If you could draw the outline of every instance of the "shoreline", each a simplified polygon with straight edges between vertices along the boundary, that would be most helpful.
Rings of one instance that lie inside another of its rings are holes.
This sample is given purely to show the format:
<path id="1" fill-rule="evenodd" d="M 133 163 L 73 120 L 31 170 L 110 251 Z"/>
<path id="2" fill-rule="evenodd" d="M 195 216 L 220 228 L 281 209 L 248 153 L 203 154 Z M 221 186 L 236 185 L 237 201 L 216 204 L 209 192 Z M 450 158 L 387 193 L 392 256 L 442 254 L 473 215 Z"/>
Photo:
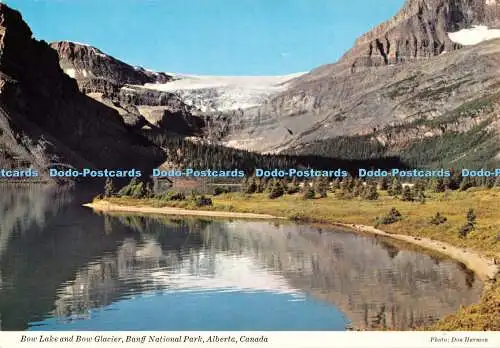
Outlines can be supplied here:
<path id="1" fill-rule="evenodd" d="M 479 277 L 482 281 L 487 282 L 495 279 L 500 270 L 499 266 L 495 264 L 493 259 L 485 257 L 476 252 L 462 248 L 456 247 L 451 244 L 423 237 L 415 237 L 407 235 L 389 233 L 371 226 L 356 224 L 334 223 L 326 222 L 327 225 L 342 227 L 355 231 L 375 235 L 382 236 L 398 240 L 421 247 L 428 250 L 438 252 L 454 260 L 462 263 Z M 101 202 L 84 204 L 84 206 L 100 212 L 121 212 L 172 215 L 217 217 L 249 219 L 284 220 L 291 220 L 284 217 L 280 217 L 266 214 L 244 213 L 206 210 L 191 210 L 182 208 L 168 207 L 163 207 L 159 208 L 142 206 L 132 206 L 113 204 L 102 200 Z"/>
<path id="2" fill-rule="evenodd" d="M 131 206 L 114 204 L 104 201 L 97 203 L 91 203 L 83 204 L 84 207 L 92 208 L 93 210 L 103 212 L 119 212 L 142 213 L 150 214 L 171 215 L 196 216 L 233 218 L 246 219 L 257 219 L 274 220 L 278 219 L 282 220 L 286 220 L 286 218 L 266 214 L 244 213 L 220 211 L 204 210 L 191 210 L 182 208 L 168 207 L 161 207 L 161 208 L 142 206 Z"/>
<path id="3" fill-rule="evenodd" d="M 495 279 L 497 274 L 500 272 L 500 267 L 494 263 L 493 259 L 485 257 L 476 252 L 462 248 L 456 247 L 451 244 L 423 237 L 417 237 L 399 234 L 391 234 L 376 228 L 370 226 L 355 224 L 350 224 L 336 223 L 332 225 L 348 228 L 355 231 L 386 237 L 405 242 L 422 248 L 440 253 L 456 261 L 463 263 L 466 267 L 472 271 L 485 283 Z"/>

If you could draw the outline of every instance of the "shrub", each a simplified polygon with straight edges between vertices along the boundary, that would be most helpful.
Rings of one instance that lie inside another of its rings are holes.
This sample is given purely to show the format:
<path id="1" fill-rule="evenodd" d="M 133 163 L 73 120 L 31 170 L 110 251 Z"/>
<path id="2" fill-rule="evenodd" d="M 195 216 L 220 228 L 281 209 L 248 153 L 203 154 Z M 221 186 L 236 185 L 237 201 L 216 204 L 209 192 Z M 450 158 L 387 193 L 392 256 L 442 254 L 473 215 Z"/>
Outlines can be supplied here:
<path id="1" fill-rule="evenodd" d="M 195 199 L 195 205 L 198 207 L 208 206 L 212 206 L 213 204 L 212 200 L 210 198 L 206 197 L 203 194 Z"/>
<path id="2" fill-rule="evenodd" d="M 186 199 L 186 197 L 184 193 L 180 192 L 175 192 L 177 193 L 169 193 L 170 199 L 170 200 L 177 201 L 182 201 Z"/>
<path id="3" fill-rule="evenodd" d="M 325 198 L 327 197 L 327 193 L 328 187 L 329 186 L 328 181 L 325 177 L 320 177 L 316 183 L 315 188 L 321 198 Z"/>
<path id="4" fill-rule="evenodd" d="M 252 177 L 243 181 L 242 190 L 243 193 L 248 194 L 252 194 L 257 192 L 258 190 L 258 186 L 254 177 Z"/>
<path id="5" fill-rule="evenodd" d="M 144 184 L 141 182 L 137 183 L 139 184 L 134 185 L 131 189 L 130 196 L 131 196 L 138 199 L 140 198 L 144 198 L 146 194 L 146 190 Z"/>
<path id="6" fill-rule="evenodd" d="M 383 217 L 378 217 L 376 220 L 376 226 L 381 225 L 379 224 L 386 225 L 392 224 L 401 220 L 402 216 L 399 211 L 395 208 L 391 208 L 391 209 L 387 215 Z"/>
<path id="7" fill-rule="evenodd" d="M 227 193 L 229 193 L 229 189 L 225 187 L 222 187 L 218 186 L 214 188 L 214 190 L 213 195 L 216 196 Z"/>
<path id="8" fill-rule="evenodd" d="M 303 198 L 306 199 L 314 199 L 315 197 L 315 193 L 314 189 L 310 187 L 306 187 L 303 194 Z"/>
<path id="9" fill-rule="evenodd" d="M 447 220 L 447 218 L 442 215 L 438 212 L 437 211 L 436 215 L 431 218 L 429 222 L 434 225 L 439 225 L 445 223 Z"/>
<path id="10" fill-rule="evenodd" d="M 467 237 L 468 234 L 473 231 L 474 227 L 474 226 L 468 223 L 467 223 L 461 227 L 458 232 L 460 237 L 464 238 Z"/>
<path id="11" fill-rule="evenodd" d="M 168 201 L 170 200 L 170 196 L 169 193 L 165 193 L 161 194 L 155 195 L 155 199 L 162 201 Z"/>
<path id="12" fill-rule="evenodd" d="M 289 219 L 293 221 L 300 222 L 311 222 L 311 217 L 310 217 L 305 214 L 298 212 L 299 213 L 294 213 L 289 216 Z"/>
<path id="13" fill-rule="evenodd" d="M 467 177 L 461 181 L 459 188 L 460 191 L 466 191 L 470 188 L 473 187 L 473 184 L 471 180 Z"/>
<path id="14" fill-rule="evenodd" d="M 125 186 L 121 188 L 118 192 L 118 195 L 121 196 L 130 196 L 135 185 L 137 185 L 137 180 L 136 178 L 132 178 L 130 182 Z"/>
<path id="15" fill-rule="evenodd" d="M 379 198 L 379 194 L 377 191 L 377 186 L 375 185 L 370 185 L 366 187 L 363 196 L 363 198 L 367 200 L 376 200 Z"/>
<path id="16" fill-rule="evenodd" d="M 334 192 L 339 189 L 340 189 L 341 185 L 340 184 L 340 180 L 337 176 L 337 178 L 335 178 L 331 184 L 331 191 Z"/>
<path id="17" fill-rule="evenodd" d="M 284 190 L 282 185 L 279 181 L 275 181 L 268 196 L 271 199 L 275 199 L 284 195 Z"/>
<path id="18" fill-rule="evenodd" d="M 287 194 L 294 194 L 300 191 L 300 188 L 298 184 L 291 183 L 293 184 L 288 185 L 287 190 Z"/>
<path id="19" fill-rule="evenodd" d="M 446 186 L 443 179 L 439 178 L 434 182 L 433 183 L 433 188 L 434 192 L 438 193 L 445 192 L 446 190 Z"/>
<path id="20" fill-rule="evenodd" d="M 401 200 L 404 201 L 414 201 L 414 198 L 413 193 L 410 187 L 409 186 L 405 186 L 403 190 Z"/>
<path id="21" fill-rule="evenodd" d="M 475 229 L 476 215 L 474 210 L 473 209 L 469 209 L 466 216 L 467 221 L 466 224 L 461 227 L 458 232 L 460 237 L 464 238 L 468 236 L 468 234 L 474 230 Z"/>

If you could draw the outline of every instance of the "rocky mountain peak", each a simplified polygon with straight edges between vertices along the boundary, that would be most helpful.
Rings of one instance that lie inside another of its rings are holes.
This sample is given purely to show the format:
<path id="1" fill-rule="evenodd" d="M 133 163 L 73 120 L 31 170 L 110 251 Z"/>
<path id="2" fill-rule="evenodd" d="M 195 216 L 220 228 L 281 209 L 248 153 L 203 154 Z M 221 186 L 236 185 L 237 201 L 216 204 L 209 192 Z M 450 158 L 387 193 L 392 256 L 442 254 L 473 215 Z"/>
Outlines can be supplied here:
<path id="1" fill-rule="evenodd" d="M 8 53 L 5 49 L 6 45 L 13 49 L 23 47 L 31 39 L 32 33 L 29 27 L 23 20 L 21 14 L 17 11 L 10 8 L 6 5 L 0 2 L 0 28 L 1 46 L 2 50 L 0 53 L 3 59 L 5 59 Z"/>
<path id="2" fill-rule="evenodd" d="M 464 40 L 456 39 L 452 40 L 450 34 L 476 26 L 481 26 L 481 32 L 467 32 L 468 36 L 474 35 L 488 37 L 500 36 L 496 28 L 500 27 L 500 0 L 408 0 L 400 11 L 391 19 L 381 24 L 357 39 L 353 48 L 344 55 L 340 62 L 349 65 L 355 70 L 361 67 L 395 64 L 427 58 L 461 48 Z M 477 41 L 481 41 L 480 37 Z"/>
<path id="3" fill-rule="evenodd" d="M 168 74 L 152 72 L 138 67 L 134 67 L 104 53 L 98 49 L 89 45 L 67 41 L 59 41 L 51 44 L 51 47 L 56 50 L 59 57 L 61 67 L 67 75 L 76 79 L 82 91 L 86 93 L 97 92 L 106 92 L 113 88 L 117 88 L 127 85 L 143 85 L 147 83 L 165 83 L 173 79 Z"/>
<path id="4" fill-rule="evenodd" d="M 28 25 L 24 21 L 20 13 L 4 4 L 0 3 L 0 63 L 1 71 L 8 79 L 12 79 L 18 81 L 24 81 L 34 79 L 43 80 L 39 78 L 41 71 L 40 67 L 43 65 L 43 73 L 59 77 L 55 79 L 54 83 L 67 83 L 66 89 L 77 91 L 76 84 L 68 80 L 63 80 L 60 78 L 60 69 L 57 63 L 57 56 L 54 52 L 45 49 L 46 45 L 43 41 L 39 42 L 32 38 L 32 33 Z M 32 58 L 37 56 L 37 60 Z"/>

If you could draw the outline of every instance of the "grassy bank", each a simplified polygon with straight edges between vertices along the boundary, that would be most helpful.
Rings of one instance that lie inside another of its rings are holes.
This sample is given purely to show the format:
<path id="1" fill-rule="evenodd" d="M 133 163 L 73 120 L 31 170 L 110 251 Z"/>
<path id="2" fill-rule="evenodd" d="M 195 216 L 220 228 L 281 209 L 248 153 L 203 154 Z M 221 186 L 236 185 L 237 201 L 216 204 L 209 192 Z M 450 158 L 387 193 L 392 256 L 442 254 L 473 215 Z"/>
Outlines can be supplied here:
<path id="1" fill-rule="evenodd" d="M 310 199 L 306 200 L 299 194 L 282 196 L 276 199 L 269 199 L 267 194 L 257 194 L 247 195 L 239 193 L 223 194 L 212 198 L 213 205 L 199 208 L 191 200 L 167 201 L 155 199 L 134 199 L 129 197 L 107 198 L 110 203 L 127 206 L 144 207 L 171 207 L 244 213 L 263 214 L 286 217 L 292 219 L 311 222 L 352 224 L 374 226 L 378 218 L 385 216 L 392 207 L 401 212 L 401 219 L 393 223 L 378 226 L 378 228 L 391 234 L 399 234 L 441 241 L 456 247 L 471 250 L 483 255 L 500 259 L 500 204 L 500 189 L 472 189 L 464 192 L 452 191 L 441 193 L 427 193 L 427 198 L 424 204 L 416 202 L 406 202 L 382 192 L 379 199 L 375 201 L 369 201 L 358 199 L 338 199 L 331 195 L 325 198 Z M 498 281 L 493 280 L 488 282 L 481 302 L 473 306 L 459 309 L 455 315 L 444 318 L 432 329 L 445 330 L 500 330 L 500 287 Z M 466 237 L 462 237 L 458 232 L 467 221 L 466 216 L 470 208 L 475 210 L 476 218 L 475 227 Z M 437 225 L 430 223 L 431 218 L 438 212 L 447 220 Z"/>

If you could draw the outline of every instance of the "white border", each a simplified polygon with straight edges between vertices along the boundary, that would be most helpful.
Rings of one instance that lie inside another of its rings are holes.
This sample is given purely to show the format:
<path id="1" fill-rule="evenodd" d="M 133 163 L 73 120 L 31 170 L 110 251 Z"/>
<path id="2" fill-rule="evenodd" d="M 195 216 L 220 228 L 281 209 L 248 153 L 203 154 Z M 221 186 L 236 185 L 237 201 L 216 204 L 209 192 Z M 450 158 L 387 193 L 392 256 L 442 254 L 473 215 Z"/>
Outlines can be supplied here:
<path id="1" fill-rule="evenodd" d="M 43 347 L 52 348 L 73 346 L 84 347 L 128 347 L 133 348 L 147 346 L 208 347 L 231 347 L 246 346 L 257 347 L 312 348 L 334 347 L 345 348 L 414 348 L 437 347 L 443 348 L 452 347 L 473 347 L 496 348 L 500 347 L 500 332 L 369 332 L 365 331 L 357 332 L 352 331 L 344 332 L 202 332 L 111 332 L 87 331 L 85 332 L 0 332 L 0 348 L 35 347 Z M 215 336 L 219 338 L 230 338 L 232 342 L 207 343 L 210 336 Z M 268 342 L 245 342 L 243 337 L 262 338 Z M 167 338 L 171 338 L 180 337 L 181 343 L 171 342 L 166 342 Z M 157 339 L 158 343 L 148 342 L 150 336 Z M 135 338 L 136 342 L 126 342 L 128 336 Z M 88 341 L 77 343 L 78 338 Z M 102 343 L 104 338 L 111 341 Z M 140 342 L 144 336 L 144 343 Z"/>

